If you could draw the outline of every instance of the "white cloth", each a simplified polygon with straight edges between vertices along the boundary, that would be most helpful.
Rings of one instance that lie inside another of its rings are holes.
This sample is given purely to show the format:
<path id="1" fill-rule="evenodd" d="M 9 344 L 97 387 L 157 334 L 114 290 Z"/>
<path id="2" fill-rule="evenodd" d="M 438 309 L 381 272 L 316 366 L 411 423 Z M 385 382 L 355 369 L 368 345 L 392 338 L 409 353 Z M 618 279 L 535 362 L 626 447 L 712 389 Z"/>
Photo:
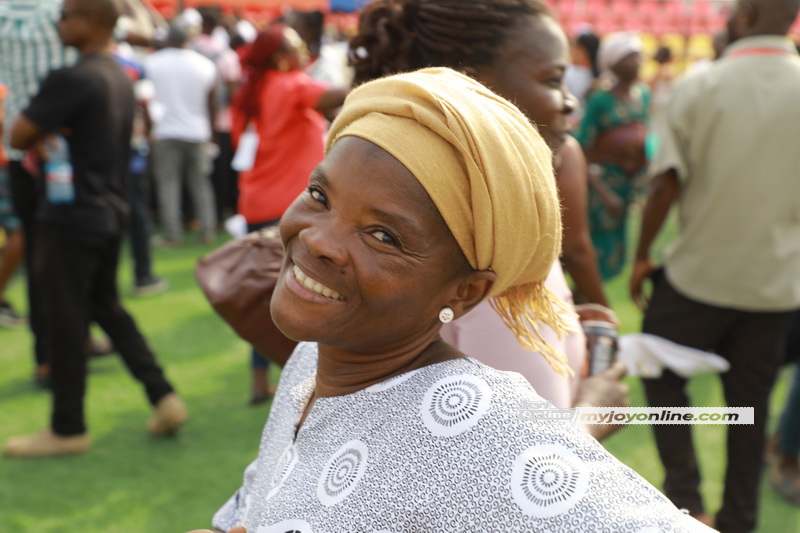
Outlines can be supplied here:
<path id="1" fill-rule="evenodd" d="M 236 32 L 246 41 L 244 42 L 250 43 L 254 41 L 258 34 L 258 30 L 254 27 L 252 23 L 244 19 L 240 19 L 236 24 Z"/>
<path id="2" fill-rule="evenodd" d="M 193 50 L 182 48 L 166 48 L 152 54 L 144 60 L 145 76 L 153 82 L 154 96 L 150 106 L 151 115 L 155 123 L 153 134 L 157 140 L 174 139 L 190 142 L 205 142 L 211 139 L 211 128 L 208 113 L 208 96 L 215 85 L 217 77 L 217 69 L 213 62 Z"/>
<path id="3" fill-rule="evenodd" d="M 591 68 L 586 66 L 569 64 L 566 68 L 563 81 L 569 92 L 577 98 L 578 104 L 569 117 L 570 122 L 576 127 L 579 125 L 585 109 L 588 92 L 594 81 L 594 75 Z"/>
<path id="4" fill-rule="evenodd" d="M 729 370 L 731 364 L 725 359 L 712 353 L 681 345 L 655 335 L 642 333 L 621 335 L 619 339 L 619 346 L 618 359 L 628 365 L 628 376 L 638 376 L 646 378 L 656 378 L 661 376 L 664 367 L 685 378 L 688 378 L 696 374 L 712 372 L 721 373 Z"/>
<path id="5" fill-rule="evenodd" d="M 318 81 L 323 81 L 327 83 L 332 87 L 338 88 L 349 87 L 352 81 L 353 75 L 353 68 L 348 66 L 347 45 L 343 43 L 337 43 L 335 44 L 326 44 L 322 45 L 319 55 L 315 61 L 306 69 L 307 74 Z"/>
<path id="6" fill-rule="evenodd" d="M 608 35 L 602 40 L 598 52 L 598 65 L 601 71 L 605 74 L 610 74 L 610 70 L 621 60 L 633 52 L 642 52 L 642 45 L 641 40 L 635 33 L 629 32 L 616 32 Z"/>
<path id="7" fill-rule="evenodd" d="M 318 351 L 315 343 L 300 343 L 285 367 L 261 441 L 258 458 L 245 470 L 244 484 L 214 516 L 213 525 L 224 532 L 243 524 L 250 533 L 317 532 L 526 531 L 705 532 L 712 531 L 681 512 L 659 492 L 571 423 L 522 421 L 518 416 L 522 402 L 544 402 L 519 374 L 496 371 L 472 359 L 453 360 L 421 368 L 348 395 L 318 399 L 295 437 L 296 425 L 314 389 Z"/>

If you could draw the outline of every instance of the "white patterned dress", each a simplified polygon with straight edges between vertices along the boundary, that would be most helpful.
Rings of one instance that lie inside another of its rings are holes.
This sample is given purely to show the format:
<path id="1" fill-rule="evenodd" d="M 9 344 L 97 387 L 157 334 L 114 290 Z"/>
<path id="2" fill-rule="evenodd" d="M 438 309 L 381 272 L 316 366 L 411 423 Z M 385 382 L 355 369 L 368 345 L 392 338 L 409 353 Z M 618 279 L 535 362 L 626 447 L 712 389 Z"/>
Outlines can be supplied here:
<path id="1" fill-rule="evenodd" d="M 243 485 L 214 516 L 213 525 L 224 531 L 243 524 L 249 533 L 394 532 L 446 531 L 450 532 L 521 531 L 554 532 L 703 532 L 712 531 L 679 511 L 658 491 L 569 422 L 527 422 L 518 416 L 522 403 L 542 401 L 520 374 L 498 371 L 469 358 L 438 363 L 393 378 L 353 394 L 317 400 L 295 438 L 295 428 L 313 391 L 318 352 L 316 343 L 301 343 L 284 369 L 256 459 L 245 471 Z"/>

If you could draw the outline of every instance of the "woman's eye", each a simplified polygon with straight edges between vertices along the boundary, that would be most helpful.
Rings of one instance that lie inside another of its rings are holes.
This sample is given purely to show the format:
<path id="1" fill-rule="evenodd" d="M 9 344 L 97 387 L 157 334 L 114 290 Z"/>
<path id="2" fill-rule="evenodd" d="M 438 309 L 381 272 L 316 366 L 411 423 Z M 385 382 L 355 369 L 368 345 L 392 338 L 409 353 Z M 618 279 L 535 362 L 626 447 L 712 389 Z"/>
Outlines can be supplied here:
<path id="1" fill-rule="evenodd" d="M 326 203 L 326 198 L 324 194 L 320 190 L 313 188 L 309 188 L 309 193 L 312 198 L 313 199 L 317 201 L 322 203 Z"/>
<path id="2" fill-rule="evenodd" d="M 396 240 L 392 235 L 387 232 L 383 230 L 376 230 L 372 232 L 371 231 L 371 235 L 380 241 L 386 244 L 393 245 L 393 246 L 397 244 Z"/>

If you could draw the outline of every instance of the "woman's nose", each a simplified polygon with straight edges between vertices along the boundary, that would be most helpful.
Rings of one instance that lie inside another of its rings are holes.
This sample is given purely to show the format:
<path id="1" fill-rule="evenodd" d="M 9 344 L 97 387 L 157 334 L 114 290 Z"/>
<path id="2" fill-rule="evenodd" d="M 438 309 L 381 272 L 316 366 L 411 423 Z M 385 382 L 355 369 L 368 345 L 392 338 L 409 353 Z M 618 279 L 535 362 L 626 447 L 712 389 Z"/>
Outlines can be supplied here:
<path id="1" fill-rule="evenodd" d="M 338 266 L 343 266 L 347 261 L 347 253 L 343 235 L 334 228 L 320 225 L 313 225 L 302 229 L 298 234 L 300 239 L 309 251 L 314 257 L 328 259 Z"/>
<path id="2" fill-rule="evenodd" d="M 578 102 L 577 98 L 565 87 L 563 96 L 564 98 L 564 104 L 563 108 L 565 114 L 569 114 L 573 112 L 577 108 Z"/>

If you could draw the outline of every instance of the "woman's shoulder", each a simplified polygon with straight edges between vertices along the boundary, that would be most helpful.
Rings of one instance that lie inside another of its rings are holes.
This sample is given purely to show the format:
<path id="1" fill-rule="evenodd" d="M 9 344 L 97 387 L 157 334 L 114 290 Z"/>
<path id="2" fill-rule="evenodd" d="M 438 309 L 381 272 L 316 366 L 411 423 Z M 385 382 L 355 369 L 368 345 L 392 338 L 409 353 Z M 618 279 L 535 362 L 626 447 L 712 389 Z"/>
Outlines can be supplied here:
<path id="1" fill-rule="evenodd" d="M 299 383 L 316 374 L 318 355 L 318 344 L 313 342 L 300 342 L 295 348 L 286 363 L 281 372 L 280 384 L 286 383 L 289 387 Z"/>
<path id="2" fill-rule="evenodd" d="M 608 453 L 598 442 L 581 431 L 572 421 L 575 415 L 573 409 L 558 409 L 538 395 L 520 374 L 495 370 L 473 359 L 463 358 L 418 369 L 382 391 L 387 394 L 397 393 L 392 405 L 402 405 L 393 420 L 410 428 L 416 426 L 412 419 L 421 420 L 420 429 L 413 431 L 416 452 L 427 459 L 432 472 L 441 469 L 427 483 L 431 492 L 426 497 L 439 501 L 468 501 L 480 511 L 494 513 L 522 529 L 555 530 L 568 519 L 573 532 L 609 528 L 616 531 L 637 531 L 650 526 L 659 531 L 693 531 L 691 519 L 686 518 L 662 495 L 639 476 Z M 470 526 L 491 527 L 481 516 L 470 516 Z M 467 491 L 452 483 L 467 478 L 472 480 Z M 649 508 L 648 516 L 641 516 L 641 508 Z"/>

